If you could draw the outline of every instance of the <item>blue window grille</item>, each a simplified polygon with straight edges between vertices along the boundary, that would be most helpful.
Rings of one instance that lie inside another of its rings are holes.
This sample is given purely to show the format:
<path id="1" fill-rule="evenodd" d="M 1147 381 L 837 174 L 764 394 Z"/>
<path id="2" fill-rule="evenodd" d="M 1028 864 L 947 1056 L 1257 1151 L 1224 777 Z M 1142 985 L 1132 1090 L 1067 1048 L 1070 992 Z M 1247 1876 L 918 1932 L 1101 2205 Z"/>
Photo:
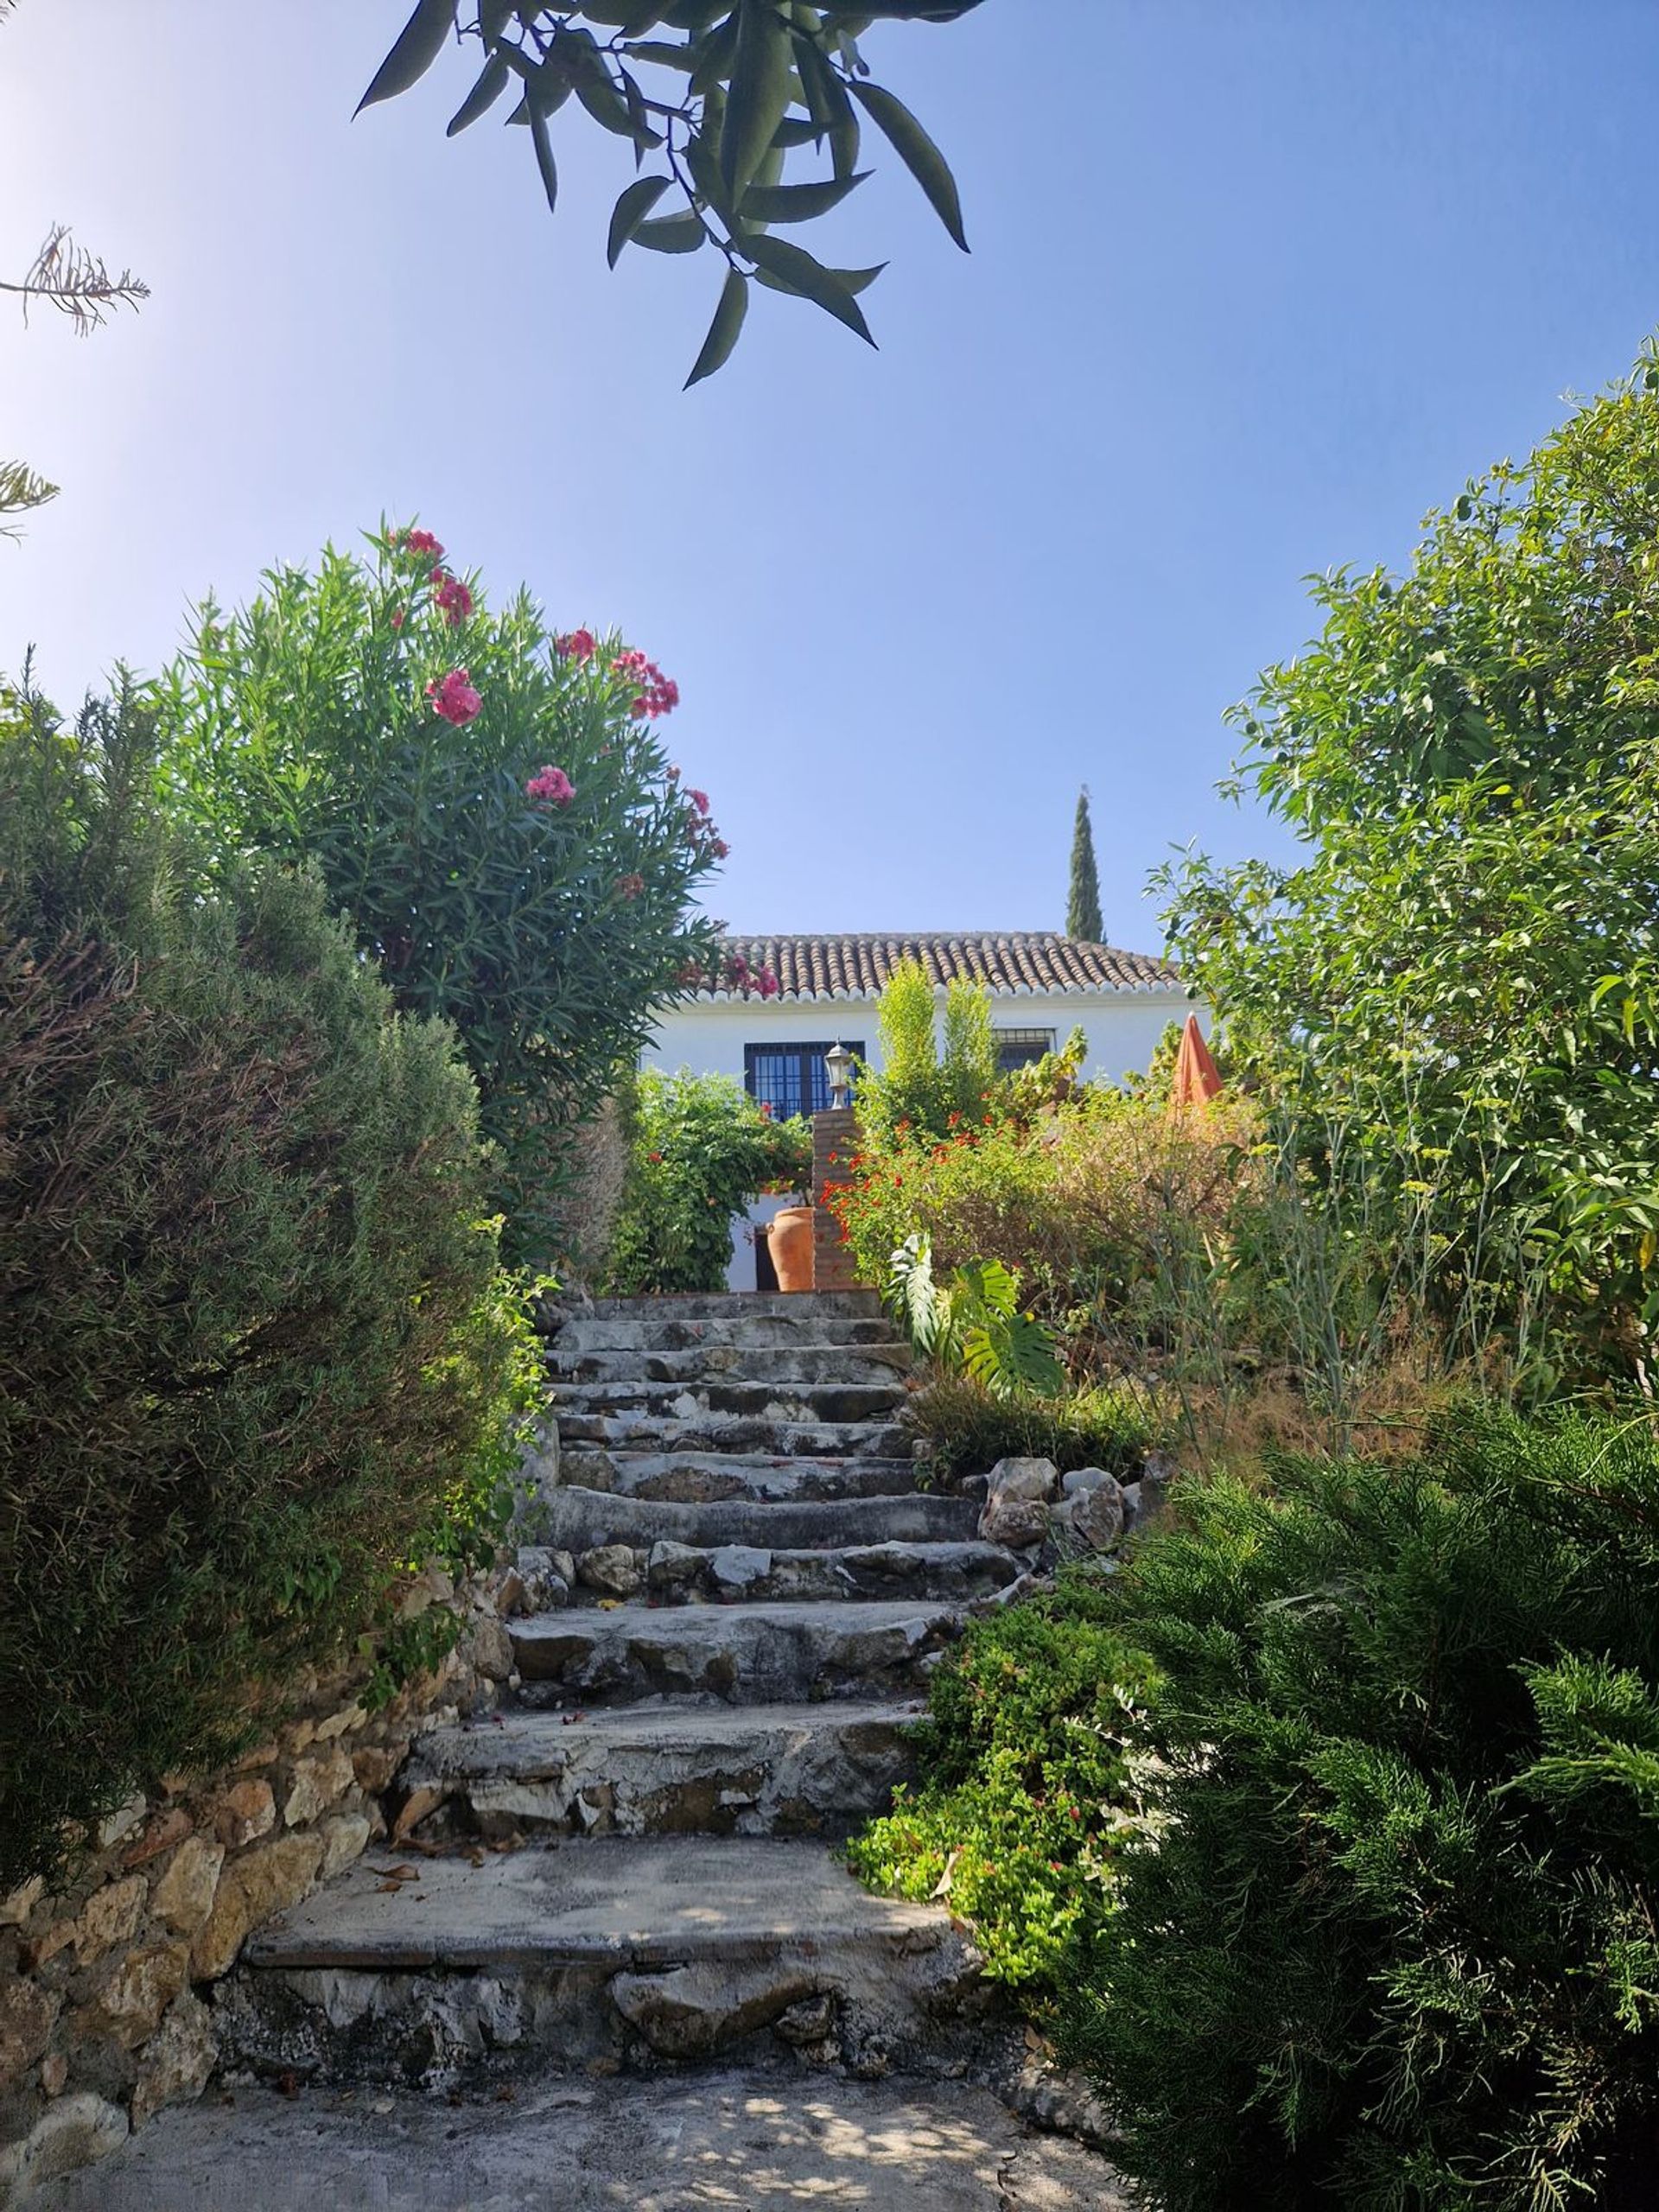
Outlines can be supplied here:
<path id="1" fill-rule="evenodd" d="M 816 1042 L 745 1046 L 745 1084 L 748 1093 L 779 1120 L 823 1110 L 830 1105 L 830 1087 L 825 1060 L 836 1039 Z M 865 1046 L 861 1040 L 845 1039 L 846 1048 L 861 1060 Z"/>

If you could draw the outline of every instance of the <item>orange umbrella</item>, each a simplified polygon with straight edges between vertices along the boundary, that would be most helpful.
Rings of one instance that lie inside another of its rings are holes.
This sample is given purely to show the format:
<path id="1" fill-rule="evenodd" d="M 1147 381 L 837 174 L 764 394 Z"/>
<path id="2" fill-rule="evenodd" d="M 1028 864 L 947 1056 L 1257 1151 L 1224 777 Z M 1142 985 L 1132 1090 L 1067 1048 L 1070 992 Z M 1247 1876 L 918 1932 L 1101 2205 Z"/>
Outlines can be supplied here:
<path id="1" fill-rule="evenodd" d="M 1211 1101 L 1220 1095 L 1223 1086 L 1218 1069 L 1200 1031 L 1196 1014 L 1189 1014 L 1184 1027 L 1178 1052 L 1170 1095 L 1171 1109 L 1174 1110 Z"/>

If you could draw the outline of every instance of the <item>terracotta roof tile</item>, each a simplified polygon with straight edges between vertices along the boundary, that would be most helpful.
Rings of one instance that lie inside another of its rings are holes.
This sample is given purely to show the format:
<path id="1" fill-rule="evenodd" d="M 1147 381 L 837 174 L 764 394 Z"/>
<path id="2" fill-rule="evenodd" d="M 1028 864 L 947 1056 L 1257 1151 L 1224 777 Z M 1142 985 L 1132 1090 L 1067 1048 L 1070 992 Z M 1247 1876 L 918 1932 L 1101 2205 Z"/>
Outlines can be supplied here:
<path id="1" fill-rule="evenodd" d="M 900 958 L 919 958 L 936 986 L 962 976 L 984 982 L 995 994 L 1179 988 L 1179 974 L 1171 964 L 1149 956 L 1067 938 L 1052 931 L 963 934 L 942 932 L 899 936 L 867 932 L 753 937 L 732 934 L 721 940 L 727 952 L 742 955 L 754 970 L 769 967 L 779 980 L 782 1001 L 876 996 Z M 712 979 L 692 995 L 700 999 L 724 998 L 728 994 Z"/>

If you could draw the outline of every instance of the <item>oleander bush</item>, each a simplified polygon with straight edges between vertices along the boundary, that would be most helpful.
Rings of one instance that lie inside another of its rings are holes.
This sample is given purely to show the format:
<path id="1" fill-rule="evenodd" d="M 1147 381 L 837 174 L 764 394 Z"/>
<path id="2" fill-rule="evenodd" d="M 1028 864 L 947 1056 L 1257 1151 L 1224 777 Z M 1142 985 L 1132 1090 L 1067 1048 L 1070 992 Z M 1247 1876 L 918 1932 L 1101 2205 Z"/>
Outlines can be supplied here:
<path id="1" fill-rule="evenodd" d="M 155 730 L 130 693 L 88 707 L 71 730 L 29 690 L 0 701 L 0 1885 L 56 1863 L 83 1824 L 164 1770 L 213 1765 L 247 1739 L 266 1683 L 372 1627 L 400 1567 L 431 1550 L 470 1564 L 490 1550 L 526 1382 L 523 1307 L 499 1276 L 472 1081 L 443 1023 L 401 1014 L 308 874 L 225 868 L 211 887 L 153 805 Z"/>
<path id="2" fill-rule="evenodd" d="M 971 1921 L 989 1976 L 1020 1988 L 1025 2001 L 1045 2013 L 1091 1954 L 1093 1939 L 1114 1908 L 1119 1862 L 1137 1819 L 1126 1749 L 1130 1716 L 1149 1689 L 1152 1668 L 1107 1622 L 1103 1579 L 1075 1568 L 1052 1593 L 972 1624 L 930 1684 L 929 1714 L 917 1732 L 925 1781 L 896 1793 L 893 1812 L 869 1823 L 849 1847 L 851 1866 L 870 1885 L 918 1901 L 939 1896 Z"/>
<path id="3" fill-rule="evenodd" d="M 168 810 L 198 834 L 215 869 L 233 871 L 250 850 L 315 868 L 404 1011 L 451 1021 L 479 1086 L 480 1128 L 495 1147 L 493 1198 L 512 1255 L 543 1261 L 558 1240 L 558 1198 L 582 1163 L 569 1133 L 589 1121 L 649 1036 L 652 1014 L 715 958 L 715 925 L 693 912 L 695 899 L 725 854 L 703 793 L 686 787 L 655 734 L 679 693 L 641 652 L 583 629 L 555 635 L 527 591 L 492 607 L 477 577 L 451 574 L 431 532 L 381 529 L 363 560 L 328 549 L 314 569 L 274 569 L 248 607 L 229 614 L 210 601 L 199 610 L 189 644 L 156 689 L 162 721 L 162 772 Z"/>
<path id="4" fill-rule="evenodd" d="M 770 1187 L 794 1192 L 810 1190 L 811 1124 L 804 1116 L 775 1122 L 733 1078 L 646 1070 L 635 1081 L 629 1108 L 631 1156 L 612 1235 L 607 1272 L 607 1287 L 622 1295 L 722 1290 L 733 1254 L 733 1219 L 752 1198 Z"/>

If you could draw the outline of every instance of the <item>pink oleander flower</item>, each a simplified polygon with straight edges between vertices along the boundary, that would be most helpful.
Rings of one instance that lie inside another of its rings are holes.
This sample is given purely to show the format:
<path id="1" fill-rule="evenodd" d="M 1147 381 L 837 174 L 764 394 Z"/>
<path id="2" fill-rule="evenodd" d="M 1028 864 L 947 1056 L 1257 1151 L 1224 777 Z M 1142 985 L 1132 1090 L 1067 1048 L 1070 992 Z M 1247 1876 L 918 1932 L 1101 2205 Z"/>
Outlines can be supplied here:
<path id="1" fill-rule="evenodd" d="M 402 532 L 401 545 L 403 550 L 410 553 L 423 553 L 430 556 L 435 562 L 442 559 L 445 549 L 432 532 L 423 530 L 413 530 Z"/>
<path id="2" fill-rule="evenodd" d="M 700 790 L 689 789 L 687 794 L 699 817 L 707 818 L 710 810 L 710 802 L 707 794 Z"/>
<path id="3" fill-rule="evenodd" d="M 661 671 L 639 649 L 627 648 L 618 652 L 610 663 L 613 672 L 639 687 L 628 709 L 634 719 L 660 718 L 674 709 L 680 702 L 678 683 L 663 676 Z"/>
<path id="4" fill-rule="evenodd" d="M 768 1000 L 779 995 L 781 986 L 774 972 L 768 967 L 762 969 L 757 979 L 757 987 L 763 1000 Z"/>
<path id="5" fill-rule="evenodd" d="M 574 787 L 564 772 L 554 766 L 546 765 L 526 783 L 526 795 L 537 801 L 546 800 L 561 806 L 569 805 L 575 796 Z"/>
<path id="6" fill-rule="evenodd" d="M 456 626 L 469 617 L 473 610 L 473 596 L 466 584 L 441 568 L 434 568 L 431 579 L 435 601 L 451 626 Z"/>
<path id="7" fill-rule="evenodd" d="M 432 702 L 435 712 L 458 727 L 463 726 L 475 717 L 481 710 L 481 697 L 471 683 L 468 671 L 463 668 L 451 670 L 441 681 L 429 681 L 426 687 L 426 695 Z"/>
<path id="8" fill-rule="evenodd" d="M 723 839 L 715 838 L 708 844 L 707 852 L 715 859 L 723 860 L 729 855 L 730 847 Z"/>
<path id="9" fill-rule="evenodd" d="M 682 771 L 677 766 L 670 766 L 665 772 L 665 780 L 671 785 L 677 783 L 681 778 Z"/>
<path id="10" fill-rule="evenodd" d="M 390 625 L 395 630 L 400 630 L 404 626 L 406 617 L 404 609 L 401 607 L 392 609 L 390 617 Z"/>
<path id="11" fill-rule="evenodd" d="M 641 874 L 633 873 L 616 878 L 615 889 L 618 894 L 626 899 L 636 899 L 644 893 L 645 880 Z"/>
<path id="12" fill-rule="evenodd" d="M 596 651 L 597 642 L 594 633 L 584 627 L 554 639 L 555 651 L 561 658 L 573 659 L 579 663 L 584 663 L 592 658 Z"/>

